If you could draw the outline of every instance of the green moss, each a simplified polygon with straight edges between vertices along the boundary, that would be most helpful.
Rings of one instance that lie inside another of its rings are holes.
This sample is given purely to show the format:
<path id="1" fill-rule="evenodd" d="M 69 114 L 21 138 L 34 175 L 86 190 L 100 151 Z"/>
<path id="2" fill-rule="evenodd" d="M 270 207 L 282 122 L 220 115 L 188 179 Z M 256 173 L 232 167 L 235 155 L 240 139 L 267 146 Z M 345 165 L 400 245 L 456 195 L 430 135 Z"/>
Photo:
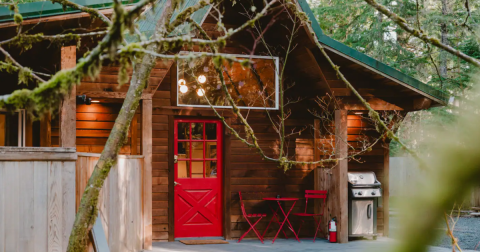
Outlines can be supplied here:
<path id="1" fill-rule="evenodd" d="M 17 24 L 21 24 L 23 22 L 23 18 L 21 14 L 17 13 L 15 13 L 14 16 L 14 22 Z"/>

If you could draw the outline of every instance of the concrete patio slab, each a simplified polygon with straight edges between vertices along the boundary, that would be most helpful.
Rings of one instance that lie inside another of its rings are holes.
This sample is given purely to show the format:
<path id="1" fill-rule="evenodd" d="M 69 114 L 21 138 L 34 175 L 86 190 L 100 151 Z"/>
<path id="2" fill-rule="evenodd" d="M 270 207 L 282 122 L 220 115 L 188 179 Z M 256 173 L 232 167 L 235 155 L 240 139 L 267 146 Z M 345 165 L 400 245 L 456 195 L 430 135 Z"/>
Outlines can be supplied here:
<path id="1" fill-rule="evenodd" d="M 318 240 L 314 243 L 310 240 L 303 240 L 299 243 L 293 239 L 286 240 L 284 239 L 277 239 L 273 245 L 269 239 L 263 244 L 258 240 L 243 240 L 239 243 L 235 240 L 229 240 L 230 244 L 196 245 L 185 245 L 177 241 L 165 243 L 153 243 L 153 252 L 294 252 L 316 252 L 320 251 L 343 252 L 362 252 L 366 251 L 370 252 L 379 251 L 387 251 L 396 241 L 392 239 L 379 237 L 376 241 L 370 240 L 362 240 L 354 241 L 344 244 L 330 243 L 325 240 Z M 430 247 L 429 252 L 450 252 L 451 249 L 439 247 Z"/>

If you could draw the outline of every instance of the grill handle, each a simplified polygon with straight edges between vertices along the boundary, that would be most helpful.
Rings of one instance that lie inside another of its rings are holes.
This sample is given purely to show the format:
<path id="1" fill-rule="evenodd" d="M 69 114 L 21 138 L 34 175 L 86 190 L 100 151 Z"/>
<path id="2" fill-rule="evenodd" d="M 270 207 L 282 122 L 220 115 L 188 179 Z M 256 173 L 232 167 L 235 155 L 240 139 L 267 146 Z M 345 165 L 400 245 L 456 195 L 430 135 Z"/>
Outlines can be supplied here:
<path id="1" fill-rule="evenodd" d="M 372 215 L 372 206 L 370 203 L 367 207 L 367 218 L 370 219 Z"/>

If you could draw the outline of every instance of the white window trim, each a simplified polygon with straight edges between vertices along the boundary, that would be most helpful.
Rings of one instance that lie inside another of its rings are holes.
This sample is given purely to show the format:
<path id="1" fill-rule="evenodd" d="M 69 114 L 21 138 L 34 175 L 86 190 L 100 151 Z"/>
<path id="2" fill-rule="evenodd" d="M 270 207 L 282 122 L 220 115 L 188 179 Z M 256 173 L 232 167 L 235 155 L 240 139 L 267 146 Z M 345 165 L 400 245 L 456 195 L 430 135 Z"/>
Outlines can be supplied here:
<path id="1" fill-rule="evenodd" d="M 26 143 L 26 110 L 24 109 L 20 109 L 13 112 L 18 113 L 18 147 L 25 147 Z M 6 112 L 8 111 L 4 109 L 0 109 L 0 112 Z M 14 146 L 9 146 L 12 147 Z"/>
<path id="2" fill-rule="evenodd" d="M 279 72 L 278 74 L 279 66 L 279 57 L 273 56 L 263 56 L 257 55 L 249 56 L 251 55 L 233 54 L 228 54 L 234 57 L 245 58 L 247 59 L 250 58 L 271 59 L 275 61 L 275 107 L 253 107 L 237 106 L 238 108 L 243 109 L 268 110 L 279 110 Z M 210 105 L 206 105 L 180 104 L 179 101 L 179 91 L 178 87 L 179 73 L 179 64 L 177 64 L 176 68 L 177 73 L 176 88 L 177 99 L 176 103 L 178 107 L 189 107 L 210 108 Z M 225 106 L 213 105 L 214 108 L 232 108 L 232 106 Z M 182 51 L 180 54 L 185 53 L 193 53 L 191 52 Z M 202 54 L 198 53 L 194 52 L 196 54 Z"/>

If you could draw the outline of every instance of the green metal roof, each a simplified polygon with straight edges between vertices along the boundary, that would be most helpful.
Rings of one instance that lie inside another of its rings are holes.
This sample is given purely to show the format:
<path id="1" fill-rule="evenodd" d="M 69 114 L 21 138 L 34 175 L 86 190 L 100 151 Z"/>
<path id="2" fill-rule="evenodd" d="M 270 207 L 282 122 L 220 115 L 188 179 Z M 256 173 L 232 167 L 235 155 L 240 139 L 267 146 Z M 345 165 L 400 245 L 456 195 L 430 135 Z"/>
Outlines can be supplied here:
<path id="1" fill-rule="evenodd" d="M 36 2 L 21 4 L 18 5 L 19 12 L 23 17 L 25 19 L 37 18 L 75 13 L 79 13 L 79 11 L 68 6 L 64 11 L 61 4 L 57 3 L 53 3 L 49 1 L 44 1 L 42 2 Z M 112 0 L 72 0 L 72 2 L 88 7 L 97 9 L 101 9 L 110 8 L 113 2 Z M 4 7 L 0 7 L 0 23 L 13 21 L 13 11 L 9 10 L 8 6 Z M 127 5 L 135 3 L 140 0 L 122 0 L 122 3 Z"/>
<path id="2" fill-rule="evenodd" d="M 313 29 L 319 42 L 339 52 L 372 68 L 413 88 L 440 101 L 443 105 L 448 104 L 449 96 L 443 92 L 420 81 L 393 68 L 362 53 L 325 35 L 315 17 L 306 0 L 298 0 L 299 4 L 304 12 L 306 13 L 310 20 Z"/>
<path id="3" fill-rule="evenodd" d="M 448 102 L 449 96 L 441 91 L 434 88 L 381 62 L 374 59 L 325 35 L 310 8 L 306 0 L 298 0 L 300 6 L 307 15 L 312 23 L 312 27 L 319 42 L 339 52 L 344 55 L 405 84 L 421 93 L 434 98 L 445 105 Z M 62 4 L 46 2 L 37 2 L 22 4 L 18 5 L 19 11 L 25 19 L 44 17 L 74 13 L 78 13 L 80 11 L 70 8 L 63 10 Z M 159 0 L 154 8 L 146 13 L 145 18 L 138 21 L 139 29 L 146 37 L 150 37 L 153 33 L 156 22 L 161 14 L 166 0 Z M 84 6 L 99 9 L 109 8 L 112 4 L 112 0 L 71 0 L 74 2 Z M 0 7 L 0 23 L 13 21 L 13 12 L 7 7 Z M 192 14 L 192 18 L 196 23 L 201 23 L 211 7 L 207 6 Z M 182 8 L 176 11 L 172 17 L 172 21 L 181 11 L 196 4 L 199 0 L 185 0 Z M 176 29 L 171 35 L 178 35 L 187 33 L 190 28 L 190 24 L 186 23 Z M 133 4 L 140 0 L 123 0 L 122 4 Z M 130 35 L 127 39 L 131 39 Z"/>
<path id="4" fill-rule="evenodd" d="M 158 0 L 154 8 L 147 10 L 144 16 L 141 20 L 137 21 L 138 27 L 140 31 L 145 37 L 149 38 L 154 32 L 157 21 L 159 19 L 164 7 L 165 0 Z M 205 6 L 205 7 L 193 13 L 191 17 L 196 23 L 200 24 L 210 9 L 210 6 Z M 177 17 L 177 15 L 189 7 L 193 6 L 199 2 L 199 0 L 185 0 L 182 7 L 175 10 L 171 18 L 170 23 Z M 169 36 L 176 36 L 188 33 L 191 28 L 189 23 L 185 22 L 185 23 L 176 28 Z M 130 40 L 130 37 L 126 38 Z"/>

